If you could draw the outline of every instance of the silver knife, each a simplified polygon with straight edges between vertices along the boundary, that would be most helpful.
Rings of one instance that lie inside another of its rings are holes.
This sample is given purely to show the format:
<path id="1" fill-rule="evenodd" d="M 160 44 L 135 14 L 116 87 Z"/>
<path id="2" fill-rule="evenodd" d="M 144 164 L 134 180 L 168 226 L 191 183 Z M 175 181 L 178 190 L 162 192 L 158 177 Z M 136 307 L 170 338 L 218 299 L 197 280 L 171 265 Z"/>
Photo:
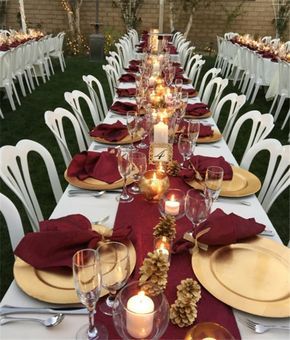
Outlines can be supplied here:
<path id="1" fill-rule="evenodd" d="M 82 194 L 93 195 L 99 192 L 104 191 L 106 193 L 119 193 L 123 190 L 119 189 L 115 189 L 101 190 L 90 190 L 74 189 L 70 189 L 69 191 L 68 189 L 68 194 Z"/>
<path id="2" fill-rule="evenodd" d="M 4 305 L 0 307 L 0 315 L 16 314 L 29 313 L 45 314 L 52 313 L 60 313 L 74 315 L 84 315 L 88 314 L 88 312 L 86 308 L 78 307 L 54 307 L 48 308 L 44 307 L 39 308 L 31 307 L 17 307 Z"/>

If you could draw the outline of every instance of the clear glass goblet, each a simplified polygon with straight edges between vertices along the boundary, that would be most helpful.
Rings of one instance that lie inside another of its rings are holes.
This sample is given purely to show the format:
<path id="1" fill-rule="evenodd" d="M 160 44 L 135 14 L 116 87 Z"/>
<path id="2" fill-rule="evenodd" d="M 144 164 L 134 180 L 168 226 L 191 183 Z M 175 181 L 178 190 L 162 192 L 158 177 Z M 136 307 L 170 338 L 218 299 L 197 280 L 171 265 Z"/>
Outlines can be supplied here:
<path id="1" fill-rule="evenodd" d="M 82 304 L 85 305 L 89 312 L 89 325 L 85 325 L 78 330 L 76 337 L 78 339 L 108 339 L 108 333 L 106 327 L 103 325 L 95 322 L 95 316 L 96 304 L 100 296 L 102 284 L 101 269 L 100 260 L 98 255 L 94 249 L 84 249 L 75 253 L 73 257 L 73 275 L 75 288 L 78 296 Z"/>
<path id="2" fill-rule="evenodd" d="M 190 158 L 192 154 L 193 146 L 193 144 L 191 140 L 188 136 L 187 134 L 180 134 L 178 140 L 178 149 L 183 158 L 183 162 L 181 164 L 182 168 L 184 166 L 184 162 Z"/>
<path id="3" fill-rule="evenodd" d="M 199 192 L 194 189 L 190 189 L 189 191 L 188 189 L 185 199 L 185 213 L 187 217 L 191 222 L 193 227 L 193 230 L 201 223 L 205 221 L 208 217 L 209 216 L 211 207 L 212 201 L 202 193 Z"/>
<path id="4" fill-rule="evenodd" d="M 147 149 L 148 147 L 148 146 L 144 141 L 147 136 L 148 136 L 150 131 L 151 131 L 152 125 L 152 121 L 151 114 L 147 113 L 147 114 L 138 117 L 137 126 L 137 136 L 138 134 L 141 138 L 141 142 L 136 146 L 138 149 Z"/>
<path id="5" fill-rule="evenodd" d="M 218 166 L 209 166 L 206 171 L 205 181 L 204 182 L 205 186 L 204 191 L 205 196 L 212 200 L 213 202 L 217 200 L 221 190 L 223 179 L 224 172 L 223 168 L 222 168 Z"/>
<path id="6" fill-rule="evenodd" d="M 127 125 L 128 132 L 131 138 L 131 145 L 128 147 L 132 150 L 135 150 L 134 142 L 134 138 L 136 134 L 137 128 L 137 121 L 138 113 L 135 111 L 128 111 L 126 115 L 126 127 Z"/>
<path id="7" fill-rule="evenodd" d="M 124 183 L 123 184 L 123 189 L 121 195 L 116 199 L 121 203 L 128 203 L 133 201 L 133 196 L 128 194 L 126 186 L 128 177 L 130 175 L 132 168 L 132 149 L 131 151 L 129 147 L 120 147 L 118 150 L 117 156 L 118 160 L 118 169 L 120 174 L 123 179 Z"/>
<path id="8" fill-rule="evenodd" d="M 147 161 L 146 156 L 143 152 L 133 151 L 132 153 L 133 173 L 134 184 L 129 190 L 130 193 L 134 194 L 138 194 L 140 193 L 140 189 L 138 183 L 146 171 L 147 169 Z"/>
<path id="9" fill-rule="evenodd" d="M 125 285 L 130 274 L 130 265 L 128 247 L 124 244 L 119 242 L 115 242 L 106 242 L 101 245 L 97 248 L 97 252 L 100 259 L 102 278 L 102 287 L 109 291 L 109 295 L 104 302 L 100 304 L 99 309 L 100 307 L 101 312 L 107 315 L 112 315 L 112 309 L 115 299 L 118 290 L 122 288 Z"/>

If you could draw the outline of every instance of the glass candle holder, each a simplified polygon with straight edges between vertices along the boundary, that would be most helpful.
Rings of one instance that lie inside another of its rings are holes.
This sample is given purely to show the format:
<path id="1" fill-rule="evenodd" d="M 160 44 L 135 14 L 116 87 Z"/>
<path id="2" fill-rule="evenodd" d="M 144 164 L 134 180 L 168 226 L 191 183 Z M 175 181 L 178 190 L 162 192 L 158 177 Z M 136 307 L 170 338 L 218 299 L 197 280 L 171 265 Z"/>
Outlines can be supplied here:
<path id="1" fill-rule="evenodd" d="M 185 214 L 185 195 L 182 190 L 178 189 L 170 189 L 164 193 L 161 198 L 159 202 L 159 211 L 162 216 L 169 215 L 174 216 L 176 220 L 182 218 Z"/>
<path id="2" fill-rule="evenodd" d="M 162 293 L 156 296 L 151 296 L 149 283 L 139 286 L 139 281 L 133 281 L 124 287 L 117 295 L 113 308 L 113 319 L 115 328 L 122 339 L 159 339 L 164 333 L 167 328 L 169 320 L 169 304 L 164 294 Z"/>
<path id="3" fill-rule="evenodd" d="M 161 253 L 167 257 L 168 261 L 169 263 L 170 261 L 172 245 L 172 240 L 165 236 L 154 237 L 154 251 Z"/>
<path id="4" fill-rule="evenodd" d="M 225 328 L 219 324 L 211 322 L 205 322 L 197 324 L 193 327 L 186 333 L 185 340 L 189 340 L 204 339 L 210 340 L 221 339 L 234 340 L 234 338 L 230 332 Z"/>
<path id="5" fill-rule="evenodd" d="M 143 176 L 140 181 L 139 185 L 141 192 L 145 197 L 146 200 L 151 201 L 159 201 L 159 200 L 169 187 L 170 183 L 168 177 L 165 172 L 158 171 L 152 170 L 148 170 Z"/>

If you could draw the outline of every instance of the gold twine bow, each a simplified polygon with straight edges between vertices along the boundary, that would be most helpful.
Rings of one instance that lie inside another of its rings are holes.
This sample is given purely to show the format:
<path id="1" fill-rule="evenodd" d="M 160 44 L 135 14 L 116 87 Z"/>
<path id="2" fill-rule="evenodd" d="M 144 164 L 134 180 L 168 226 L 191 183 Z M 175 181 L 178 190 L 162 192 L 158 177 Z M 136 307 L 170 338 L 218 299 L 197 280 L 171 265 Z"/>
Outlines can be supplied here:
<path id="1" fill-rule="evenodd" d="M 203 230 L 198 233 L 197 234 L 195 238 L 193 237 L 192 233 L 186 232 L 183 237 L 186 240 L 193 243 L 194 245 L 194 246 L 191 251 L 192 254 L 200 249 L 201 249 L 205 251 L 209 250 L 208 249 L 208 245 L 204 244 L 205 243 L 198 242 L 198 238 L 199 238 L 203 235 L 210 231 L 211 227 L 209 227 Z"/>

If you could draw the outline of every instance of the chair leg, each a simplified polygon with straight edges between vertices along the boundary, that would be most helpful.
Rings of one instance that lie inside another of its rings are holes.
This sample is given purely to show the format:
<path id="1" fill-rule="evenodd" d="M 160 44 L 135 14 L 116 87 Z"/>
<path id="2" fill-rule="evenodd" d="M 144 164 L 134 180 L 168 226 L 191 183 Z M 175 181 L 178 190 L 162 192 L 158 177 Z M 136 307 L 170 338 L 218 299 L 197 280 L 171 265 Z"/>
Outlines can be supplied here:
<path id="1" fill-rule="evenodd" d="M 290 109 L 289 109 L 286 117 L 281 128 L 281 130 L 283 130 L 286 124 L 290 117 Z M 289 133 L 289 138 L 290 136 L 290 131 Z"/>
<path id="2" fill-rule="evenodd" d="M 286 96 L 284 95 L 280 95 L 280 99 L 277 106 L 274 117 L 274 121 L 276 122 L 280 113 L 282 107 L 284 103 Z"/>
<path id="3" fill-rule="evenodd" d="M 254 86 L 255 83 L 253 78 L 250 77 L 249 80 L 247 89 L 246 94 L 246 96 L 247 100 L 251 100 L 250 99 Z"/>
<path id="4" fill-rule="evenodd" d="M 260 85 L 256 83 L 252 97 L 250 104 L 253 104 L 257 95 L 258 91 L 260 87 Z"/>
<path id="5" fill-rule="evenodd" d="M 22 75 L 19 74 L 15 77 L 17 77 L 20 87 L 21 91 L 23 96 L 26 97 L 26 93 L 23 81 Z"/>
<path id="6" fill-rule="evenodd" d="M 62 72 L 64 72 L 64 67 L 62 57 L 63 56 L 59 55 L 59 61 L 61 68 Z"/>
<path id="7" fill-rule="evenodd" d="M 16 108 L 13 98 L 13 91 L 11 86 L 8 85 L 6 86 L 5 87 L 8 99 L 10 103 L 10 105 L 13 111 L 17 110 L 16 109 Z"/>
<path id="8" fill-rule="evenodd" d="M 271 112 L 273 112 L 276 102 L 278 98 L 278 94 L 277 94 L 274 99 L 271 106 L 269 113 L 272 114 L 274 114 Z"/>
<path id="9" fill-rule="evenodd" d="M 12 90 L 14 91 L 18 104 L 21 105 L 21 104 L 16 88 L 14 82 L 12 82 Z"/>
<path id="10" fill-rule="evenodd" d="M 31 95 L 32 91 L 29 80 L 28 81 L 28 77 L 26 71 L 24 71 L 23 75 L 25 79 L 28 90 Z"/>

